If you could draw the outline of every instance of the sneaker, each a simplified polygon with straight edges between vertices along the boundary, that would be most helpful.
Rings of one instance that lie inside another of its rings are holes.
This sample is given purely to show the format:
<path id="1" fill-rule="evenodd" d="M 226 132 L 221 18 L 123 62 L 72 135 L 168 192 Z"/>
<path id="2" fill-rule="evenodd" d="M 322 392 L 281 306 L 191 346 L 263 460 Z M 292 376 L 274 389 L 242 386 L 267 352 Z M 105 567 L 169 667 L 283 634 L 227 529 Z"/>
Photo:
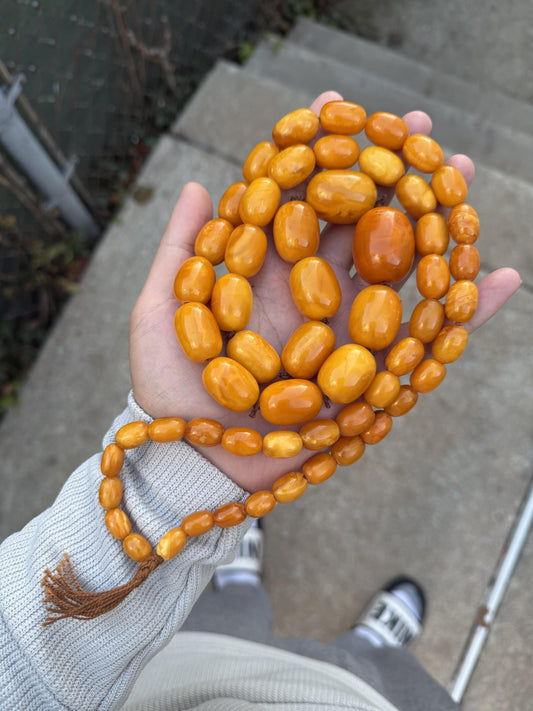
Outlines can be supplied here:
<path id="1" fill-rule="evenodd" d="M 263 531 L 259 519 L 254 519 L 252 525 L 243 538 L 232 562 L 217 567 L 213 576 L 213 584 L 216 589 L 220 589 L 230 584 L 248 584 L 257 586 L 261 585 L 263 550 Z"/>

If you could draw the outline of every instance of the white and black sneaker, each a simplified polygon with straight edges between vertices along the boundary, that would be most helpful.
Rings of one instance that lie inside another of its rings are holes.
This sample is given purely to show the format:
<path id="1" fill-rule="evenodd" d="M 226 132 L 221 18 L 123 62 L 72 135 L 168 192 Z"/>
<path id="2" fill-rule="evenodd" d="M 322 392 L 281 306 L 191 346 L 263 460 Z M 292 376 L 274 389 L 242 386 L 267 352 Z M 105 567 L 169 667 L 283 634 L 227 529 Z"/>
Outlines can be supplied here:
<path id="1" fill-rule="evenodd" d="M 259 519 L 254 519 L 252 525 L 243 538 L 232 562 L 217 567 L 213 576 L 213 586 L 219 590 L 230 584 L 247 584 L 257 586 L 261 585 L 262 564 L 263 556 L 263 541 L 264 535 Z"/>

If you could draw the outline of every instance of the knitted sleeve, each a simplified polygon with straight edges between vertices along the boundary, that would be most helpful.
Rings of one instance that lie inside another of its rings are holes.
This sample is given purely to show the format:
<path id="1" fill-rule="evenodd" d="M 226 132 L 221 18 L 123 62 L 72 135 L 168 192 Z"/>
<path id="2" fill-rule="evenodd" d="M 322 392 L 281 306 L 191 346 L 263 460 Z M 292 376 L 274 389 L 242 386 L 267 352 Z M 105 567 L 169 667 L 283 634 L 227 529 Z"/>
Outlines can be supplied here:
<path id="1" fill-rule="evenodd" d="M 80 586 L 87 591 L 107 590 L 129 582 L 138 566 L 123 553 L 122 543 L 111 536 L 104 525 L 104 512 L 98 504 L 101 454 L 97 454 L 82 465 L 71 475 L 51 507 L 33 520 L 21 531 L 5 539 L 0 550 L 0 708 L 32 710 L 67 709 L 83 710 L 117 708 L 123 703 L 142 667 L 178 630 L 218 564 L 230 560 L 247 527 L 247 522 L 230 529 L 215 528 L 203 536 L 190 540 L 176 558 L 163 563 L 115 609 L 93 620 L 62 619 L 43 628 L 45 612 L 41 582 L 45 568 L 55 568 L 67 551 Z M 197 510 L 212 509 L 229 501 L 244 501 L 247 494 L 185 442 L 162 444 L 150 442 L 137 449 L 128 451 L 121 476 L 124 485 L 123 508 L 131 519 L 134 530 L 143 534 L 154 546 L 166 531 L 178 525 L 184 516 Z M 128 422 L 151 419 L 138 407 L 130 393 L 128 407 L 116 420 L 104 439 L 104 446 L 113 440 L 115 431 Z"/>

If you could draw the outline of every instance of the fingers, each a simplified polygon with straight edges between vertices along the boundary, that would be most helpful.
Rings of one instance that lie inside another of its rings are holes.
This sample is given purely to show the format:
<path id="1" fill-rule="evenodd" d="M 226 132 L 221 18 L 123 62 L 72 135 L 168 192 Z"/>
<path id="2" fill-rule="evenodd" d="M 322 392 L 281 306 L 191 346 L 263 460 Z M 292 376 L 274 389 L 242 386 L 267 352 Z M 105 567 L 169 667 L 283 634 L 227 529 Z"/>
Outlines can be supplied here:
<path id="1" fill-rule="evenodd" d="M 514 269 L 505 267 L 497 270 L 484 277 L 477 283 L 479 296 L 478 307 L 474 316 L 469 322 L 464 324 L 468 331 L 471 333 L 488 321 L 506 302 L 518 289 L 521 283 L 520 275 Z"/>

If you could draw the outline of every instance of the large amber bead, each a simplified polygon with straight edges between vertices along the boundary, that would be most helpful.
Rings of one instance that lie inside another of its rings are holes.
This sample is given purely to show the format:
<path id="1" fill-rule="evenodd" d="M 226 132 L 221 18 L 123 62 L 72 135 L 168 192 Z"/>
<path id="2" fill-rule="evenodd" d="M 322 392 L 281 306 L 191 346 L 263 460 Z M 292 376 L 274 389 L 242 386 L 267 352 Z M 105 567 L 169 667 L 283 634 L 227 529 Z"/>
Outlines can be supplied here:
<path id="1" fill-rule="evenodd" d="M 276 182 L 281 189 L 287 190 L 297 186 L 307 178 L 311 174 L 315 167 L 316 159 L 313 150 L 308 146 L 301 144 L 297 144 L 286 148 L 273 157 L 270 163 L 268 175 Z"/>
<path id="2" fill-rule="evenodd" d="M 355 268 L 363 280 L 371 284 L 376 284 L 382 282 L 396 282 L 406 276 L 410 269 L 413 261 L 415 250 L 415 242 L 413 230 L 410 222 L 406 215 L 399 210 L 391 207 L 378 207 L 370 210 L 360 218 L 354 230 L 353 245 L 353 255 Z"/>
<path id="3" fill-rule="evenodd" d="M 356 162 L 360 153 L 360 148 L 358 142 L 350 136 L 330 134 L 321 138 L 314 144 L 313 149 L 316 159 L 316 163 L 320 168 L 327 169 L 346 169 L 352 167 Z"/>
<path id="4" fill-rule="evenodd" d="M 359 157 L 359 164 L 360 170 L 371 178 L 377 185 L 386 186 L 393 186 L 405 174 L 405 167 L 403 162 L 397 154 L 387 148 L 380 146 L 369 146 L 362 151 Z"/>
<path id="5" fill-rule="evenodd" d="M 396 399 L 385 408 L 386 413 L 392 417 L 396 417 L 404 415 L 412 409 L 418 400 L 418 393 L 411 385 L 402 385 Z"/>
<path id="6" fill-rule="evenodd" d="M 213 513 L 215 525 L 222 528 L 228 528 L 240 524 L 245 520 L 247 515 L 246 510 L 243 503 L 237 502 L 229 502 L 231 503 L 224 504 L 217 508 Z"/>
<path id="7" fill-rule="evenodd" d="M 392 427 L 392 419 L 390 415 L 383 410 L 380 410 L 376 412 L 375 420 L 369 428 L 360 435 L 361 438 L 365 444 L 373 445 L 378 443 L 384 439 L 390 431 Z"/>
<path id="8" fill-rule="evenodd" d="M 479 236 L 480 230 L 480 223 L 478 215 L 474 208 L 467 204 L 459 204 L 452 208 L 449 217 L 449 226 L 452 237 L 457 244 L 473 244 Z"/>
<path id="9" fill-rule="evenodd" d="M 131 533 L 123 539 L 123 546 L 124 550 L 131 559 L 137 562 L 142 562 L 149 556 L 152 551 L 152 546 L 146 538 L 140 534 L 136 533 Z"/>
<path id="10" fill-rule="evenodd" d="M 224 357 L 217 357 L 210 361 L 204 369 L 202 375 L 202 379 L 204 386 L 209 393 L 217 402 L 231 411 L 242 412 L 251 408 L 259 396 L 259 386 L 252 374 L 238 362 L 230 358 Z"/>
<path id="11" fill-rule="evenodd" d="M 117 477 L 107 478 L 102 479 L 99 489 L 99 502 L 101 507 L 105 509 L 109 509 L 118 507 L 122 499 L 123 487 L 121 480 Z"/>
<path id="12" fill-rule="evenodd" d="M 362 106 L 348 101 L 340 100 L 325 103 L 320 112 L 320 124 L 324 130 L 334 134 L 340 134 L 351 135 L 359 133 L 364 128 L 366 120 L 366 111 Z"/>
<path id="13" fill-rule="evenodd" d="M 226 220 L 236 227 L 244 221 L 240 215 L 240 206 L 241 200 L 249 184 L 243 181 L 239 181 L 229 186 L 220 199 L 218 207 L 218 217 Z"/>
<path id="14" fill-rule="evenodd" d="M 329 326 L 321 321 L 307 321 L 295 330 L 287 342 L 281 354 L 281 362 L 286 372 L 294 378 L 300 378 L 309 379 L 314 377 L 327 357 L 331 354 L 335 346 L 335 334 Z"/>
<path id="15" fill-rule="evenodd" d="M 165 560 L 170 560 L 182 550 L 187 540 L 187 535 L 179 526 L 170 530 L 162 536 L 156 548 L 156 553 Z"/>
<path id="16" fill-rule="evenodd" d="M 413 372 L 410 377 L 410 384 L 418 393 L 426 393 L 431 391 L 437 387 L 444 379 L 446 375 L 446 367 L 436 359 L 430 358 L 421 362 Z"/>
<path id="17" fill-rule="evenodd" d="M 369 116 L 365 128 L 365 132 L 368 139 L 374 144 L 385 147 L 393 151 L 397 151 L 401 149 L 409 134 L 409 128 L 406 122 L 400 117 L 394 114 L 387 112 L 377 112 Z"/>
<path id="18" fill-rule="evenodd" d="M 405 337 L 397 342 L 386 356 L 385 364 L 387 369 L 391 372 L 400 377 L 409 373 L 419 364 L 424 356 L 425 350 L 423 342 L 419 339 L 414 337 Z"/>
<path id="19" fill-rule="evenodd" d="M 309 484 L 316 485 L 325 481 L 335 473 L 337 466 L 337 462 L 331 454 L 323 453 L 318 453 L 307 460 L 302 467 L 302 472 Z"/>
<path id="20" fill-rule="evenodd" d="M 445 364 L 453 362 L 459 358 L 467 344 L 468 338 L 468 333 L 465 327 L 458 325 L 448 325 L 441 330 L 432 344 L 432 354 L 434 358 L 440 362 Z"/>
<path id="21" fill-rule="evenodd" d="M 216 280 L 216 276 L 214 268 L 212 264 L 207 258 L 200 256 L 195 256 L 186 260 L 179 269 L 174 280 L 174 293 L 176 298 L 183 303 L 190 301 L 200 302 L 205 304 L 210 300 L 213 286 Z"/>
<path id="22" fill-rule="evenodd" d="M 342 295 L 340 286 L 332 268 L 325 260 L 319 257 L 314 256 L 302 259 L 293 266 L 290 275 L 290 289 L 295 303 L 299 311 L 309 319 L 320 320 L 333 316 L 337 311 L 341 303 Z"/>
<path id="23" fill-rule="evenodd" d="M 278 430 L 267 433 L 263 439 L 263 452 L 266 456 L 279 459 L 290 458 L 297 455 L 301 450 L 303 445 L 301 437 L 298 433 L 288 430 Z"/>
<path id="24" fill-rule="evenodd" d="M 122 541 L 131 531 L 131 523 L 129 518 L 123 510 L 118 508 L 112 508 L 107 511 L 104 518 L 105 524 L 112 536 Z"/>
<path id="25" fill-rule="evenodd" d="M 278 425 L 290 425 L 303 423 L 317 416 L 322 407 L 323 401 L 322 394 L 317 386 L 311 381 L 304 379 L 288 379 L 271 383 L 261 393 L 259 403 L 262 416 L 269 422 Z"/>
<path id="26" fill-rule="evenodd" d="M 417 288 L 422 296 L 429 299 L 440 299 L 447 293 L 450 283 L 450 274 L 448 264 L 445 258 L 437 253 L 423 256 L 418 264 L 416 275 Z"/>
<path id="27" fill-rule="evenodd" d="M 478 274 L 480 269 L 480 256 L 476 247 L 472 244 L 458 244 L 451 251 L 449 259 L 449 265 L 451 274 L 455 280 L 474 280 Z"/>
<path id="28" fill-rule="evenodd" d="M 197 235 L 195 242 L 195 255 L 204 257 L 210 261 L 212 265 L 218 265 L 223 261 L 227 242 L 234 228 L 231 222 L 222 218 L 217 218 L 207 222 Z"/>
<path id="29" fill-rule="evenodd" d="M 354 342 L 372 350 L 380 350 L 389 346 L 395 338 L 401 323 L 402 311 L 402 303 L 398 294 L 391 287 L 376 284 L 365 288 L 355 298 L 350 312 L 348 325 L 350 336 Z"/>
<path id="30" fill-rule="evenodd" d="M 278 375 L 281 366 L 280 357 L 274 348 L 258 333 L 248 330 L 242 330 L 235 334 L 230 340 L 227 345 L 226 350 L 228 356 L 243 365 L 254 377 L 260 383 L 266 383 L 271 381 Z"/>
<path id="31" fill-rule="evenodd" d="M 432 138 L 424 134 L 412 134 L 407 137 L 403 145 L 403 156 L 408 163 L 417 170 L 424 173 L 432 173 L 444 163 L 444 154 L 439 144 Z"/>
<path id="32" fill-rule="evenodd" d="M 242 222 L 254 224 L 263 227 L 267 225 L 272 221 L 280 203 L 281 193 L 280 189 L 276 182 L 268 177 L 254 179 L 247 188 L 243 194 L 239 205 L 240 217 Z"/>
<path id="33" fill-rule="evenodd" d="M 245 500 L 245 508 L 248 515 L 254 518 L 258 518 L 263 516 L 270 512 L 275 506 L 277 502 L 271 491 L 262 490 L 253 493 Z"/>
<path id="34" fill-rule="evenodd" d="M 312 140 L 318 131 L 319 125 L 319 117 L 310 109 L 306 108 L 302 108 L 291 112 L 286 115 L 276 123 L 272 133 L 273 140 L 279 148 L 285 148 L 291 145 L 298 144 L 305 144 Z"/>
<path id="35" fill-rule="evenodd" d="M 278 147 L 274 144 L 268 141 L 264 141 L 256 145 L 249 154 L 244 163 L 243 168 L 243 176 L 246 182 L 250 183 L 256 178 L 268 176 L 268 168 L 272 159 L 279 151 Z"/>
<path id="36" fill-rule="evenodd" d="M 446 298 L 445 305 L 445 312 L 446 316 L 450 321 L 465 322 L 469 321 L 476 312 L 478 301 L 478 290 L 476 284 L 469 280 L 460 280 L 451 285 Z"/>
<path id="37" fill-rule="evenodd" d="M 275 245 L 278 253 L 281 258 L 290 263 L 295 263 L 303 258 L 313 256 L 318 249 L 320 238 L 320 228 L 317 216 L 313 208 L 307 203 L 299 201 L 290 201 L 281 206 L 275 216 L 273 226 L 273 233 Z"/>
<path id="38" fill-rule="evenodd" d="M 212 529 L 214 525 L 214 520 L 212 512 L 207 510 L 198 511 L 188 515 L 182 521 L 181 528 L 187 537 L 196 537 L 202 535 Z"/>
<path id="39" fill-rule="evenodd" d="M 101 461 L 101 465 L 100 465 L 102 474 L 106 477 L 116 477 L 121 471 L 124 461 L 124 450 L 115 443 L 110 443 L 104 450 Z"/>
<path id="40" fill-rule="evenodd" d="M 245 328 L 251 316 L 253 307 L 253 293 L 250 285 L 246 278 L 238 274 L 225 274 L 218 279 L 213 288 L 211 302 L 211 310 L 219 328 L 225 331 L 238 331 Z M 218 355 L 219 351 L 211 356 Z"/>
<path id="41" fill-rule="evenodd" d="M 411 336 L 418 339 L 424 344 L 432 341 L 436 336 L 442 327 L 445 318 L 444 307 L 439 301 L 432 299 L 423 299 L 414 308 L 409 321 L 409 332 Z"/>
<path id="42" fill-rule="evenodd" d="M 453 207 L 463 202 L 466 198 L 468 190 L 466 182 L 460 171 L 455 166 L 449 165 L 443 165 L 435 171 L 431 183 L 433 191 L 439 203 L 446 207 Z"/>
<path id="43" fill-rule="evenodd" d="M 311 450 L 320 450 L 329 447 L 336 442 L 340 435 L 339 427 L 335 420 L 324 418 L 314 420 L 303 425 L 300 429 L 299 433 L 302 439 L 304 448 Z"/>
<path id="44" fill-rule="evenodd" d="M 160 443 L 164 443 L 176 441 L 182 438 L 185 432 L 186 423 L 184 419 L 177 417 L 169 417 L 165 418 L 159 418 L 154 420 L 150 423 L 148 432 L 151 440 Z"/>
<path id="45" fill-rule="evenodd" d="M 264 232 L 259 226 L 251 224 L 242 224 L 234 229 L 228 241 L 225 252 L 225 263 L 229 272 L 240 274 L 245 277 L 250 278 L 259 272 L 263 264 L 267 249 L 267 238 Z"/>
<path id="46" fill-rule="evenodd" d="M 317 381 L 322 392 L 332 401 L 339 404 L 346 404 L 355 401 L 367 388 L 374 378 L 376 370 L 376 363 L 373 355 L 363 346 L 355 344 L 346 344 L 333 351 L 323 364 L 318 372 Z"/>
<path id="47" fill-rule="evenodd" d="M 354 436 L 352 437 L 342 437 L 331 447 L 331 455 L 340 466 L 349 466 L 359 459 L 364 454 L 365 448 L 365 444 L 360 436 Z"/>
<path id="48" fill-rule="evenodd" d="M 234 427 L 225 429 L 221 442 L 224 449 L 232 454 L 240 456 L 252 456 L 262 451 L 263 439 L 261 435 L 256 431 L 252 429 L 243 427 Z"/>
<path id="49" fill-rule="evenodd" d="M 448 225 L 443 215 L 433 212 L 429 212 L 418 219 L 415 228 L 415 239 L 416 249 L 419 254 L 423 256 L 429 254 L 437 254 L 444 255 L 447 250 L 449 242 L 449 234 Z"/>
<path id="50" fill-rule="evenodd" d="M 332 223 L 341 224 L 355 223 L 364 213 L 375 205 L 377 194 L 376 186 L 370 177 L 361 172 L 350 170 L 325 170 L 315 175 L 310 181 L 307 188 L 307 201 L 315 210 L 319 218 Z"/>
<path id="51" fill-rule="evenodd" d="M 430 185 L 420 176 L 413 174 L 407 174 L 401 178 L 396 185 L 396 195 L 400 203 L 414 219 L 420 219 L 424 214 L 435 211 L 437 203 L 437 199 Z"/>
<path id="52" fill-rule="evenodd" d="M 143 444 L 148 440 L 148 423 L 141 421 L 134 421 L 136 422 L 129 423 L 120 428 L 115 435 L 115 441 L 117 445 L 123 449 L 132 449 L 138 447 Z"/>
<path id="53" fill-rule="evenodd" d="M 222 339 L 218 325 L 212 312 L 203 304 L 196 302 L 188 302 L 181 306 L 175 314 L 175 331 L 181 346 L 187 357 L 194 362 L 201 363 L 218 355 L 222 348 Z"/>
<path id="54" fill-rule="evenodd" d="M 308 483 L 306 479 L 301 472 L 289 472 L 275 481 L 272 487 L 272 492 L 275 498 L 278 503 L 289 503 L 300 497 L 306 490 Z"/>
<path id="55" fill-rule="evenodd" d="M 400 391 L 401 382 L 398 376 L 389 371 L 379 371 L 376 375 L 369 387 L 364 393 L 364 397 L 367 403 L 376 408 L 385 408 L 393 402 L 397 397 Z"/>
<path id="56" fill-rule="evenodd" d="M 186 424 L 185 437 L 190 443 L 197 446 L 211 447 L 220 444 L 224 430 L 222 424 L 215 420 L 207 418 L 194 418 Z"/>
<path id="57" fill-rule="evenodd" d="M 337 416 L 336 420 L 339 426 L 340 432 L 343 437 L 352 437 L 359 434 L 367 429 L 373 422 L 375 418 L 375 414 L 373 409 L 368 403 L 360 401 L 361 402 L 355 402 L 343 408 Z"/>

